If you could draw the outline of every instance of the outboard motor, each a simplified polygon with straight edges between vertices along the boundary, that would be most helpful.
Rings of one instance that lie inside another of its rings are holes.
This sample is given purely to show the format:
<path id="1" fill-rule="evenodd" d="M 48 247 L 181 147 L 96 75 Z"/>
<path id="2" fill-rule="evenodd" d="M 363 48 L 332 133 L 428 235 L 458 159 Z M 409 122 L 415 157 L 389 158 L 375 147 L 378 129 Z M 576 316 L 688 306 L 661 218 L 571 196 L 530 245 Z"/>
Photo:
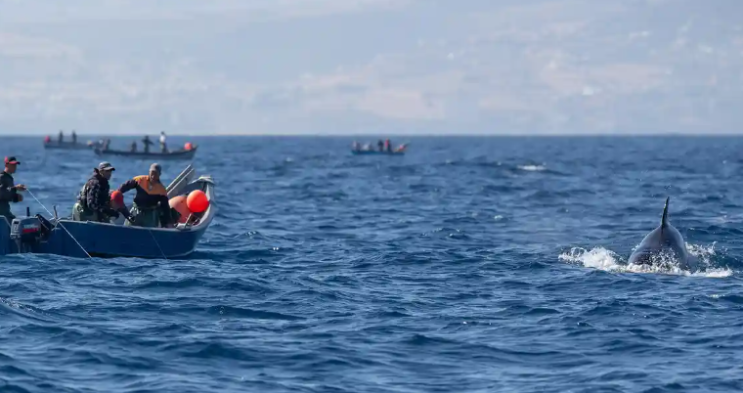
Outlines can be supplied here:
<path id="1" fill-rule="evenodd" d="M 14 218 L 11 224 L 10 238 L 15 242 L 19 253 L 35 252 L 37 246 L 41 241 L 44 234 L 43 231 L 41 221 L 36 217 L 28 217 L 24 218 Z"/>

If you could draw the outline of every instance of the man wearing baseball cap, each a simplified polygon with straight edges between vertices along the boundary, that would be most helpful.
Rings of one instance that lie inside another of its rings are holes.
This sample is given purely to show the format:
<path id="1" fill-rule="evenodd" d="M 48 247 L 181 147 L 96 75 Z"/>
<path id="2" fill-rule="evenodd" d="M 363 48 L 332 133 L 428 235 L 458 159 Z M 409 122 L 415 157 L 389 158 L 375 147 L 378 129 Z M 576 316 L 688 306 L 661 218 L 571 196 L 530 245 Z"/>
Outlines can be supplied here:
<path id="1" fill-rule="evenodd" d="M 115 168 L 108 162 L 102 162 L 93 170 L 93 174 L 80 191 L 77 201 L 73 207 L 72 216 L 74 221 L 110 222 L 110 217 L 119 218 L 119 212 L 111 208 L 109 191 L 110 189 L 109 181 Z"/>
<path id="2" fill-rule="evenodd" d="M 21 184 L 15 186 L 12 174 L 16 172 L 17 167 L 21 163 L 13 156 L 5 157 L 4 162 L 5 166 L 4 170 L 0 176 L 0 216 L 5 217 L 8 221 L 9 224 L 15 217 L 12 213 L 10 207 L 10 203 L 15 203 L 23 201 L 23 195 L 18 193 L 20 191 L 25 191 L 26 187 Z"/>

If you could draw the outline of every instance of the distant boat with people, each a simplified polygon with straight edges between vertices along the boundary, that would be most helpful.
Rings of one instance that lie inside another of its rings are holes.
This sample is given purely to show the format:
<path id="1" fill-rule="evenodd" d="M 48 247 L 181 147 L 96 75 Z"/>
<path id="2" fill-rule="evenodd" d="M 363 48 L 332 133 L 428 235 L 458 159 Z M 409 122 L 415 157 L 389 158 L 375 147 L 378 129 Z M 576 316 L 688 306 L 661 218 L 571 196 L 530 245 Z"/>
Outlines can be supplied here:
<path id="1" fill-rule="evenodd" d="M 351 150 L 352 154 L 357 155 L 404 155 L 407 148 L 407 144 L 402 144 L 393 150 L 390 140 L 388 139 L 384 141 L 378 141 L 376 150 L 370 142 L 362 145 L 355 141 L 353 142 Z"/>
<path id="2" fill-rule="evenodd" d="M 186 142 L 182 149 L 174 150 L 169 150 L 167 145 L 165 132 L 162 131 L 159 140 L 160 150 L 154 150 L 149 147 L 155 144 L 146 134 L 141 141 L 143 149 L 138 151 L 137 141 L 132 141 L 129 146 L 129 150 L 118 150 L 110 149 L 111 140 L 107 139 L 101 142 L 94 150 L 95 154 L 99 156 L 112 156 L 127 157 L 141 159 L 168 160 L 190 160 L 194 158 L 198 147 L 190 142 Z"/>
<path id="3" fill-rule="evenodd" d="M 63 132 L 60 131 L 56 140 L 53 140 L 48 134 L 44 139 L 44 143 L 43 145 L 45 149 L 72 150 L 90 150 L 95 148 L 99 146 L 99 142 L 89 141 L 86 143 L 77 143 L 77 135 L 73 129 L 72 136 L 72 141 L 65 141 Z"/>

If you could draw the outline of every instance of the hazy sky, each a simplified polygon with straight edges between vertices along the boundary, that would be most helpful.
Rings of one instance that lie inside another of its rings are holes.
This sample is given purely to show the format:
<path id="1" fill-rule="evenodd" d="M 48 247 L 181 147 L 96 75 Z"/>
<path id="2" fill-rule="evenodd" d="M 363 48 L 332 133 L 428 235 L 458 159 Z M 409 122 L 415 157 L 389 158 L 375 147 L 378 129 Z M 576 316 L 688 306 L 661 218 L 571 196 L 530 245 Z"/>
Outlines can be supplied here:
<path id="1" fill-rule="evenodd" d="M 221 134 L 428 133 L 480 134 L 485 133 L 637 133 L 654 132 L 715 133 L 740 132 L 743 120 L 743 0 L 156 0 L 0 0 L 0 133 L 48 133 L 75 128 L 80 133 L 217 133 Z"/>

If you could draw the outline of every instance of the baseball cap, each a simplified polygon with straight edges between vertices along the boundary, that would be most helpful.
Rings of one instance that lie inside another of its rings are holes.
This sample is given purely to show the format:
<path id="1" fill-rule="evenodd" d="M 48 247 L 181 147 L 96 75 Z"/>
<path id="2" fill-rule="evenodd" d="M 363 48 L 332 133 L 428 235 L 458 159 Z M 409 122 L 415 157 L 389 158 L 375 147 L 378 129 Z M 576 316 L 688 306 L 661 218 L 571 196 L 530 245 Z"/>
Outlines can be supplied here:
<path id="1" fill-rule="evenodd" d="M 115 170 L 115 168 L 108 162 L 102 162 L 98 165 L 97 169 L 100 170 Z"/>
<path id="2" fill-rule="evenodd" d="M 5 164 L 18 165 L 22 164 L 17 160 L 15 156 L 11 156 L 9 157 L 5 157 Z"/>

